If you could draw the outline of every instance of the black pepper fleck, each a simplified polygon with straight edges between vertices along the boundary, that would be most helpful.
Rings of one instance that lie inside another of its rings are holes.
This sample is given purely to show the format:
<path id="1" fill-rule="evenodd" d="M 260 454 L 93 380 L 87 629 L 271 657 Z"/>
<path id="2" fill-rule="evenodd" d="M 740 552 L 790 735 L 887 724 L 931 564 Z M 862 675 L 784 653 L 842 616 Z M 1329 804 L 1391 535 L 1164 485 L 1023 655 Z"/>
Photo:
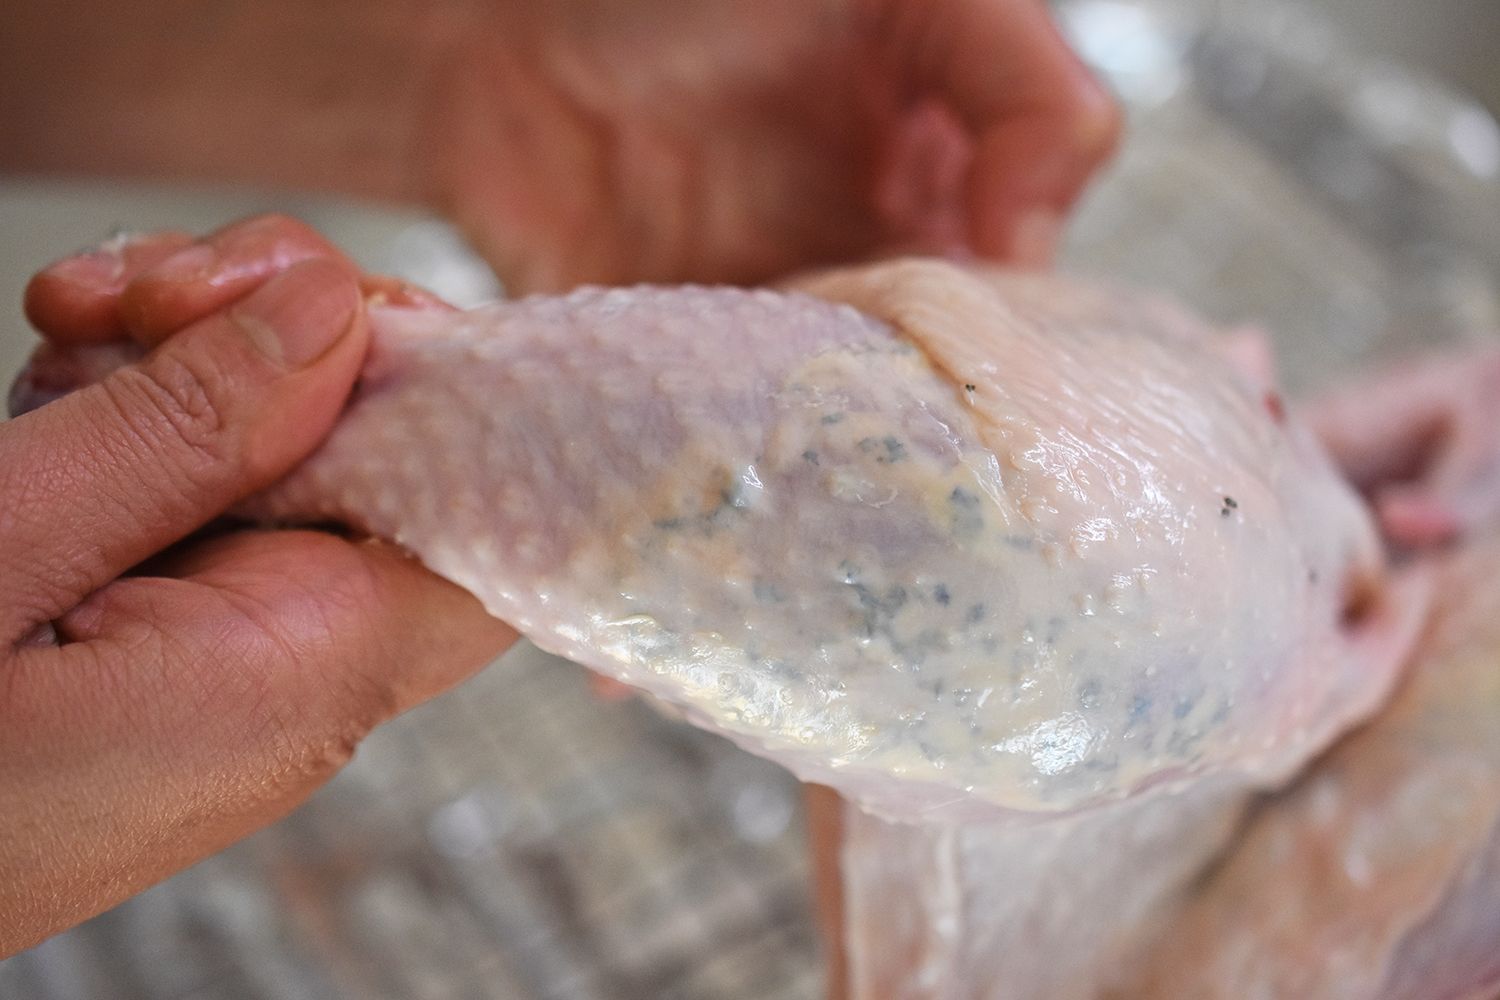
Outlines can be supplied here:
<path id="1" fill-rule="evenodd" d="M 984 529 L 984 518 L 979 496 L 960 487 L 955 487 L 949 495 L 951 530 L 956 538 L 974 538 Z"/>

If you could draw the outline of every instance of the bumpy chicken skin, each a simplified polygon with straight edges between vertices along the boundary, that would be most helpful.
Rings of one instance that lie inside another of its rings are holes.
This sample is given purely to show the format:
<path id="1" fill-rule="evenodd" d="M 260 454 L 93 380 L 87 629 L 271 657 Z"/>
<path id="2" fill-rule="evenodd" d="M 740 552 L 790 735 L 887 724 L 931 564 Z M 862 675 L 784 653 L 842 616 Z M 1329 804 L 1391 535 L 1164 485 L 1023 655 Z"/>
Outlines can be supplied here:
<path id="1" fill-rule="evenodd" d="M 1191 317 L 1130 293 L 915 260 L 820 275 L 787 292 L 691 288 L 593 289 L 462 312 L 422 304 L 371 309 L 372 351 L 353 401 L 322 450 L 246 510 L 277 521 L 340 520 L 400 542 L 541 645 L 684 707 L 693 718 L 889 816 L 1017 817 L 1101 807 L 1138 792 L 1213 783 L 1273 786 L 1383 698 L 1414 615 L 1411 603 L 1386 600 L 1378 544 L 1362 507 L 1233 346 Z M 86 372 L 88 359 L 51 358 L 19 391 L 39 397 Z"/>
<path id="2" fill-rule="evenodd" d="M 1500 985 L 1500 700 L 1500 536 L 1492 532 L 1443 560 L 1436 575 L 1435 614 L 1390 705 L 1309 766 L 1287 790 L 1261 798 L 1224 785 L 1140 799 L 1041 827 L 888 823 L 849 808 L 842 825 L 844 924 L 840 931 L 849 969 L 850 997 L 863 999 L 1162 1000 L 1183 997 L 1414 1000 L 1494 997 Z"/>
<path id="3" fill-rule="evenodd" d="M 1346 627 L 1351 592 L 1379 605 L 1379 554 L 1367 517 L 1309 440 L 1234 369 L 1210 332 L 1180 314 L 1124 294 L 913 261 L 822 276 L 804 284 L 811 294 L 701 289 L 588 290 L 459 313 L 416 308 L 373 311 L 374 351 L 354 401 L 327 444 L 302 469 L 251 506 L 260 517 L 343 520 L 402 543 L 544 647 L 680 704 L 698 721 L 888 814 L 984 815 L 1068 811 L 1225 772 L 1273 784 L 1377 703 L 1391 682 L 1394 659 L 1375 654 L 1403 624 L 1373 606 L 1363 628 Z"/>

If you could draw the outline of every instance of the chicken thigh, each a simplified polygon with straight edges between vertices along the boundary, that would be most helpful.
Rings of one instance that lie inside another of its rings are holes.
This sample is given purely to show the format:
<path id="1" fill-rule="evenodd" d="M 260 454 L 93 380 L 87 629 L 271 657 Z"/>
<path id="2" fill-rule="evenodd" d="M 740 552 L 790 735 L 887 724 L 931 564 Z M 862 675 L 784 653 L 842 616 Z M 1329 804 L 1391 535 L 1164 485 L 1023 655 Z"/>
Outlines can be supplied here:
<path id="1" fill-rule="evenodd" d="M 293 476 L 250 505 L 258 516 L 279 520 L 339 519 L 401 543 L 542 646 L 684 707 L 695 720 L 889 815 L 1060 813 L 1224 772 L 1272 785 L 1381 700 L 1392 679 L 1402 621 L 1384 612 L 1379 547 L 1363 510 L 1310 441 L 1194 320 L 1125 294 L 910 261 L 813 278 L 798 292 L 679 289 L 592 290 L 462 312 L 375 310 L 373 353 L 353 402 L 325 446 Z"/>
<path id="2" fill-rule="evenodd" d="M 1273 786 L 1381 700 L 1390 686 L 1412 603 L 1388 600 L 1377 539 L 1362 506 L 1240 353 L 1194 319 L 1134 294 L 914 260 L 823 275 L 785 292 L 701 288 L 589 290 L 460 312 L 432 307 L 371 308 L 372 351 L 352 401 L 325 445 L 287 479 L 245 507 L 254 517 L 283 522 L 339 520 L 400 543 L 545 648 L 654 693 L 714 729 L 889 816 L 1037 817 L 1108 805 L 1135 794 L 1197 783 Z"/>

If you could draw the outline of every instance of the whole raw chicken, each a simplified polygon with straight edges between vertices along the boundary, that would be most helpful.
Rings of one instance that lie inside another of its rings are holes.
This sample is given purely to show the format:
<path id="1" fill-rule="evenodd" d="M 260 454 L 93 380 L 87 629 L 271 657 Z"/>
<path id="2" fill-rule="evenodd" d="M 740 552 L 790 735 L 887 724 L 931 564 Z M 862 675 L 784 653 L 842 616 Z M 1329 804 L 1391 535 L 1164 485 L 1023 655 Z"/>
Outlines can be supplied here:
<path id="1" fill-rule="evenodd" d="M 1360 504 L 1254 373 L 1234 366 L 1232 345 L 1176 311 L 1120 293 L 917 261 L 823 275 L 794 292 L 682 289 L 588 290 L 459 313 L 432 309 L 375 309 L 372 354 L 350 407 L 321 451 L 249 509 L 271 520 L 341 520 L 401 543 L 540 645 L 684 707 L 695 720 L 887 814 L 1010 815 L 1071 811 L 1204 780 L 1272 786 L 1385 697 L 1408 623 L 1387 610 L 1378 543 Z"/>

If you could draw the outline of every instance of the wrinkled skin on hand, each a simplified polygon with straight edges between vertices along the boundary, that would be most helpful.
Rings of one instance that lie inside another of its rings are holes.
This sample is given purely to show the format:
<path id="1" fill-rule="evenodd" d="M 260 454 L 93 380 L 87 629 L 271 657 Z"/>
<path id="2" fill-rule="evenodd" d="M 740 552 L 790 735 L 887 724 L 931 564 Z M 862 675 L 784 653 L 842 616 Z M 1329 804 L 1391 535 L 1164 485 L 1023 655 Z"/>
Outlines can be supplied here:
<path id="1" fill-rule="evenodd" d="M 430 573 L 393 545 L 326 532 L 235 528 L 218 520 L 234 503 L 280 478 L 313 451 L 340 413 L 367 351 L 364 297 L 401 293 L 366 278 L 316 234 L 281 220 L 256 220 L 197 241 L 169 234 L 109 245 L 50 267 L 28 288 L 28 313 L 47 342 L 12 398 L 21 408 L 69 393 L 0 426 L 0 827 L 0 958 L 92 915 L 286 814 L 340 767 L 370 727 L 466 678 L 517 637 L 467 593 Z"/>
<path id="2" fill-rule="evenodd" d="M 1394 613 L 1369 522 L 1307 437 L 1196 321 L 1128 294 L 916 262 L 820 276 L 805 287 L 860 310 L 799 294 L 692 288 L 585 291 L 459 313 L 429 304 L 371 308 L 372 350 L 349 409 L 313 460 L 243 509 L 270 520 L 341 521 L 403 545 L 543 646 L 684 706 L 696 720 L 888 814 L 1039 815 L 1096 807 L 1152 787 L 1182 787 L 1219 776 L 1272 785 L 1383 697 L 1412 617 Z"/>

